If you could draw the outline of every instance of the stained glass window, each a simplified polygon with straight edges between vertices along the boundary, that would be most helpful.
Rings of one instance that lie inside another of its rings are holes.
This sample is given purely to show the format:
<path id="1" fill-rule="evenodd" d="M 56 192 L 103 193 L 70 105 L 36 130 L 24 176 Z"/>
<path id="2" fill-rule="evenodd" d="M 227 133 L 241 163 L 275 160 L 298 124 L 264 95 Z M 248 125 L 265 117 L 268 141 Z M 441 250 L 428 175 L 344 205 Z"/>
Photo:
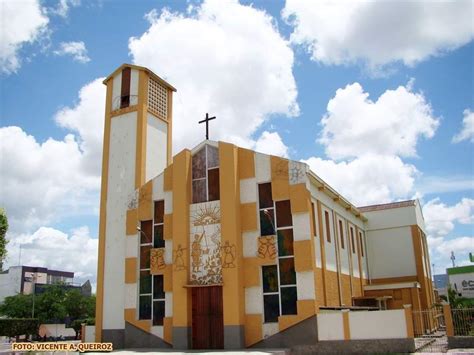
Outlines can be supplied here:
<path id="1" fill-rule="evenodd" d="M 158 326 L 163 325 L 163 319 L 165 315 L 165 302 L 161 300 L 157 301 L 153 301 L 153 324 L 154 326 Z"/>
<path id="2" fill-rule="evenodd" d="M 150 294 L 152 289 L 152 285 L 151 287 L 152 281 L 152 276 L 151 276 L 149 271 L 147 270 L 145 271 L 140 271 L 140 294 Z"/>
<path id="3" fill-rule="evenodd" d="M 220 199 L 219 178 L 219 168 L 216 168 L 208 170 L 208 185 L 209 197 L 209 201 L 213 201 L 218 200 Z"/>
<path id="4" fill-rule="evenodd" d="M 206 176 L 206 153 L 205 149 L 201 149 L 193 155 L 192 160 L 192 178 L 194 179 L 205 178 Z"/>
<path id="5" fill-rule="evenodd" d="M 209 201 L 219 200 L 220 198 L 219 165 L 219 153 L 218 148 L 210 145 L 207 145 L 193 155 L 192 160 L 192 199 L 193 203 L 199 203 Z"/>
<path id="6" fill-rule="evenodd" d="M 264 183 L 258 185 L 259 199 L 259 207 L 260 209 L 265 208 L 269 208 L 269 207 L 273 208 L 273 201 L 272 196 L 271 183 Z"/>
<path id="7" fill-rule="evenodd" d="M 263 284 L 263 291 L 264 293 L 271 292 L 278 292 L 278 275 L 277 266 L 275 265 L 272 265 L 268 266 L 262 266 Z"/>
<path id="8" fill-rule="evenodd" d="M 141 223 L 140 242 L 141 244 L 145 244 L 152 243 L 152 232 L 153 224 L 151 220 L 146 220 L 148 221 L 142 221 Z"/>
<path id="9" fill-rule="evenodd" d="M 215 147 L 210 145 L 207 145 L 207 168 L 209 169 L 214 168 L 219 166 L 219 157 L 218 148 Z"/>
<path id="10" fill-rule="evenodd" d="M 274 294 L 270 295 L 264 295 L 264 320 L 266 323 L 271 322 L 277 322 L 280 314 L 279 305 L 279 295 L 277 294 Z"/>
<path id="11" fill-rule="evenodd" d="M 141 295 L 139 298 L 139 318 L 140 320 L 147 319 L 151 319 L 151 295 Z"/>
<path id="12" fill-rule="evenodd" d="M 293 255 L 293 230 L 291 229 L 285 229 L 281 230 L 278 230 L 278 255 L 281 256 L 286 256 Z"/>
<path id="13" fill-rule="evenodd" d="M 296 275 L 294 265 L 294 258 L 280 258 L 279 261 L 280 281 L 280 285 L 289 285 L 296 284 Z"/>
<path id="14" fill-rule="evenodd" d="M 314 236 L 317 236 L 318 232 L 316 229 L 316 216 L 315 205 L 312 201 L 311 206 L 311 224 Z"/>
<path id="15" fill-rule="evenodd" d="M 208 201 L 207 200 L 206 179 L 202 179 L 198 180 L 194 180 L 192 183 L 193 203 L 196 203 Z"/>
<path id="16" fill-rule="evenodd" d="M 150 255 L 151 245 L 142 245 L 140 248 L 140 269 L 149 269 L 150 267 Z"/>
<path id="17" fill-rule="evenodd" d="M 273 322 L 277 322 L 280 315 L 289 314 L 297 314 L 296 302 L 297 298 L 296 279 L 296 274 L 294 264 L 294 254 L 291 203 L 289 200 L 278 201 L 274 202 L 272 198 L 272 190 L 271 183 L 263 183 L 258 185 L 260 228 L 260 236 L 277 235 L 277 248 L 278 256 L 276 265 L 272 265 L 262 266 L 262 277 L 264 308 L 264 320 L 266 323 Z"/>
<path id="18" fill-rule="evenodd" d="M 161 223 L 161 225 L 155 225 L 154 228 L 154 242 L 153 244 L 154 248 L 164 248 L 165 246 L 165 242 L 163 237 L 163 233 L 164 227 Z"/>
<path id="19" fill-rule="evenodd" d="M 281 293 L 282 313 L 283 315 L 296 314 L 297 314 L 297 288 L 295 287 L 282 287 L 281 289 Z"/>
<path id="20" fill-rule="evenodd" d="M 160 201 L 155 201 L 154 206 L 154 224 L 156 224 L 163 223 L 164 215 L 164 201 L 162 200 Z"/>
<path id="21" fill-rule="evenodd" d="M 165 295 L 163 287 L 163 275 L 154 275 L 153 278 L 153 298 L 156 299 L 164 299 L 165 297 Z"/>
<path id="22" fill-rule="evenodd" d="M 283 227 L 292 226 L 292 216 L 291 212 L 290 201 L 289 200 L 286 200 L 282 201 L 278 201 L 275 203 L 276 207 L 277 221 L 277 227 Z"/>
<path id="23" fill-rule="evenodd" d="M 274 222 L 274 210 L 272 209 L 266 209 L 264 210 L 260 210 L 260 232 L 261 236 L 271 235 L 275 235 Z"/>

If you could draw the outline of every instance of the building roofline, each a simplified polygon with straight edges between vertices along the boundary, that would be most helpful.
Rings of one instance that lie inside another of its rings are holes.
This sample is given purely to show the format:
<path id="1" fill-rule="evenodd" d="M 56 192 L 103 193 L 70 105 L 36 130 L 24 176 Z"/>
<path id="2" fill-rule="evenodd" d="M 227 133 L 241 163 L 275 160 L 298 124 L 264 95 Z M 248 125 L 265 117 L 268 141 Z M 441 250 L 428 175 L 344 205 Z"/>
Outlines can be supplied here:
<path id="1" fill-rule="evenodd" d="M 391 202 L 392 203 L 379 204 L 364 206 L 358 207 L 359 210 L 363 212 L 368 212 L 384 210 L 390 209 L 407 207 L 416 206 L 417 204 L 417 200 L 405 200 L 407 201 Z"/>
<path id="2" fill-rule="evenodd" d="M 103 84 L 107 84 L 107 82 L 125 67 L 129 67 L 133 69 L 140 70 L 144 71 L 150 74 L 150 76 L 169 89 L 175 92 L 177 91 L 177 89 L 173 87 L 173 86 L 149 69 L 145 67 L 127 63 L 124 63 L 115 70 L 108 76 L 104 79 Z"/>

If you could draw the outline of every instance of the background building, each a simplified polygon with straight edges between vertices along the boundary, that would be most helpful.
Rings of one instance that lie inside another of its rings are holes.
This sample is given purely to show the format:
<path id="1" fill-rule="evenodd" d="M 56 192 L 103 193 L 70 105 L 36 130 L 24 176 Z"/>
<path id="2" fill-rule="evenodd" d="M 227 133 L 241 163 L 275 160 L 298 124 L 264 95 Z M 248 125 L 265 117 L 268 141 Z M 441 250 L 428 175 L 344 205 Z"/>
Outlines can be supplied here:
<path id="1" fill-rule="evenodd" d="M 96 329 L 96 341 L 112 341 L 116 348 L 125 347 L 221 348 L 272 347 L 288 334 L 289 327 L 305 333 L 317 313 L 341 309 L 401 308 L 409 303 L 416 310 L 431 308 L 434 298 L 424 222 L 419 202 L 415 200 L 357 208 L 310 170 L 306 164 L 252 151 L 228 143 L 206 140 L 191 150 L 186 149 L 171 158 L 172 99 L 173 87 L 146 68 L 124 64 L 104 81 L 107 86 L 100 218 Z"/>
<path id="2" fill-rule="evenodd" d="M 455 290 L 459 297 L 474 298 L 474 265 L 470 265 L 466 266 L 462 266 L 450 268 L 447 269 L 448 283 L 451 288 Z"/>
<path id="3" fill-rule="evenodd" d="M 86 296 L 91 296 L 91 286 L 89 281 L 87 281 L 82 285 L 74 284 L 74 272 L 52 270 L 42 267 L 20 266 L 12 266 L 7 270 L 0 273 L 0 303 L 3 302 L 4 298 L 9 296 L 13 296 L 20 293 L 25 294 L 32 294 L 34 289 L 36 294 L 43 292 L 45 286 L 55 284 L 60 284 L 69 289 L 74 288 L 79 290 Z"/>

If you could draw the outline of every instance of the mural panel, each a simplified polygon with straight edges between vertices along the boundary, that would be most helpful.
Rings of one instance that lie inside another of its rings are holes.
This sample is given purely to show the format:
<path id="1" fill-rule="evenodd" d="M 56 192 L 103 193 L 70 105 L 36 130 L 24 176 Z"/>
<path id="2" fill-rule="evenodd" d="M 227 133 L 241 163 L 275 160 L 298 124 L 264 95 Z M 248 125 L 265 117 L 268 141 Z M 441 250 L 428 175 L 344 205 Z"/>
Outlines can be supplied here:
<path id="1" fill-rule="evenodd" d="M 190 283 L 200 285 L 222 284 L 221 235 L 221 228 L 220 201 L 212 201 L 190 205 L 190 229 L 191 233 L 190 240 Z M 227 258 L 226 262 L 231 265 L 233 260 Z"/>

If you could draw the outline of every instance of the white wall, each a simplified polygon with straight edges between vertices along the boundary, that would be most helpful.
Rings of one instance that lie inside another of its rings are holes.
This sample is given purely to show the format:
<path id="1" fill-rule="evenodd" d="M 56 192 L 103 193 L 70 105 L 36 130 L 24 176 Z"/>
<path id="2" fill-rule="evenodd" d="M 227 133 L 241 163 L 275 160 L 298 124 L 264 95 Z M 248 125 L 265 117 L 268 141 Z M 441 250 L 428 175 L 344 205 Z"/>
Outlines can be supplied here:
<path id="1" fill-rule="evenodd" d="M 16 294 L 20 293 L 21 289 L 21 282 L 22 266 L 9 267 L 8 273 L 0 274 L 0 303 L 3 302 L 4 298 L 10 296 L 16 295 Z"/>
<path id="2" fill-rule="evenodd" d="M 104 268 L 104 297 L 103 308 L 104 312 L 103 329 L 123 329 L 125 325 L 123 313 L 125 307 L 124 261 L 126 253 L 126 235 L 125 224 L 128 199 L 135 189 L 136 128 L 137 124 L 136 112 L 132 112 L 119 116 L 113 117 L 111 121 L 108 187 L 106 211 L 107 218 L 106 225 L 105 259 Z"/>
<path id="3" fill-rule="evenodd" d="M 147 128 L 146 151 L 146 174 L 145 182 L 163 172 L 167 164 L 167 123 L 149 113 L 147 114 Z"/>
<path id="4" fill-rule="evenodd" d="M 409 226 L 417 224 L 417 217 L 416 210 L 415 206 L 409 206 L 407 207 L 402 207 L 376 211 L 364 212 L 364 215 L 369 219 L 366 223 L 367 229 L 368 231 L 372 230 L 393 228 L 403 226 Z"/>
<path id="5" fill-rule="evenodd" d="M 404 310 L 389 310 L 387 311 L 352 311 L 348 312 L 350 340 L 367 339 L 398 339 L 407 338 L 406 316 Z M 344 340 L 343 312 L 335 312 L 331 313 L 321 313 L 317 315 L 318 335 L 319 341 L 334 340 Z"/>
<path id="6" fill-rule="evenodd" d="M 95 325 L 87 325 L 89 326 L 85 326 L 85 334 L 84 341 L 87 342 L 95 342 Z"/>
<path id="7" fill-rule="evenodd" d="M 417 275 L 416 271 L 415 256 L 413 246 L 411 231 L 411 227 L 401 227 L 367 232 L 367 239 L 369 267 L 371 275 L 371 279 L 378 278 L 383 278 L 409 276 Z"/>
<path id="8" fill-rule="evenodd" d="M 407 338 L 407 333 L 405 311 L 403 310 L 389 310 L 387 311 L 367 311 L 349 312 L 350 339 L 392 339 Z"/>
<path id="9" fill-rule="evenodd" d="M 270 156 L 265 154 L 257 153 L 255 153 L 255 164 L 256 182 L 259 183 L 270 182 L 271 180 L 271 169 Z"/>
<path id="10" fill-rule="evenodd" d="M 336 312 L 332 313 L 321 313 L 317 315 L 318 339 L 319 341 L 332 340 L 344 340 L 344 336 L 343 319 L 341 312 Z"/>

